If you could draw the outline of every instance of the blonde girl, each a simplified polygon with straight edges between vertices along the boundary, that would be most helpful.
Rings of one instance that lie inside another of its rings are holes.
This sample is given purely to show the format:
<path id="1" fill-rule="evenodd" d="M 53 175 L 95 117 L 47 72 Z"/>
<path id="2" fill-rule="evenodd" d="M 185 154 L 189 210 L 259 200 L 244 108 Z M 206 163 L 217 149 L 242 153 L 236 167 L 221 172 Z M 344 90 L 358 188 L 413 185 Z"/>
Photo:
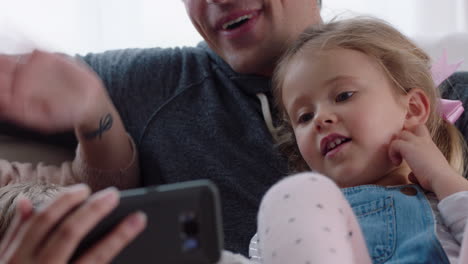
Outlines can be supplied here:
<path id="1" fill-rule="evenodd" d="M 430 73 L 431 62 L 428 55 L 386 22 L 372 18 L 357 18 L 324 24 L 307 29 L 283 57 L 275 73 L 275 93 L 278 105 L 284 116 L 286 132 L 282 146 L 291 159 L 291 170 L 301 173 L 282 180 L 268 191 L 262 202 L 258 218 L 258 233 L 252 244 L 255 261 L 267 263 L 468 263 L 463 235 L 468 214 L 468 182 L 463 177 L 464 160 L 463 156 L 464 142 L 456 128 L 441 112 L 441 99 Z"/>

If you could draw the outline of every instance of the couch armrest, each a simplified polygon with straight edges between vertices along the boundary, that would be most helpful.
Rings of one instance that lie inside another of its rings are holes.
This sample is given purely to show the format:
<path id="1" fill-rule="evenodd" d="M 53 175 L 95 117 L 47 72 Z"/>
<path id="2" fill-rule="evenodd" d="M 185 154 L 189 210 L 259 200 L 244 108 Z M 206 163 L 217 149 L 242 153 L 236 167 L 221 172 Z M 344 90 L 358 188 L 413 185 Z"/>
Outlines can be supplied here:
<path id="1" fill-rule="evenodd" d="M 4 159 L 10 161 L 26 162 L 36 164 L 42 162 L 48 165 L 58 165 L 65 161 L 70 161 L 74 159 L 77 142 L 73 132 L 46 135 L 5 122 L 0 122 L 0 159 Z"/>

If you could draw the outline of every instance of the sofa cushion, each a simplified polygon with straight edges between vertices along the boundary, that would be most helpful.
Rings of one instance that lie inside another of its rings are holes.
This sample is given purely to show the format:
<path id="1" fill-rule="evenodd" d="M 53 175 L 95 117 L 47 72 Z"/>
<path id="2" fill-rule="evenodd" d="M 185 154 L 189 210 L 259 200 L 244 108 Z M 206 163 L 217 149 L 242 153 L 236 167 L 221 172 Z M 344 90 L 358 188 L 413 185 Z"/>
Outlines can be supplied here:
<path id="1" fill-rule="evenodd" d="M 68 161 L 73 160 L 77 143 L 76 139 L 73 132 L 60 133 L 56 134 L 43 134 L 27 129 L 20 127 L 8 122 L 0 122 L 0 159 L 3 159 L 11 161 L 26 162 L 36 164 L 39 162 L 43 162 L 48 165 L 58 165 L 64 161 Z"/>

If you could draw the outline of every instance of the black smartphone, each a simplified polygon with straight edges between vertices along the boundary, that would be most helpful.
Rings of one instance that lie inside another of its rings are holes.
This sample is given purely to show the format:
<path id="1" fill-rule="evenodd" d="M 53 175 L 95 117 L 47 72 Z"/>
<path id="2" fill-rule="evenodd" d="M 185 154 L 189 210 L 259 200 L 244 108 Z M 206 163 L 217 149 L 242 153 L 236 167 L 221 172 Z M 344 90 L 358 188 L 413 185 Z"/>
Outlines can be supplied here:
<path id="1" fill-rule="evenodd" d="M 210 264 L 215 263 L 219 260 L 223 246 L 222 224 L 219 195 L 216 187 L 210 180 L 197 180 L 193 181 L 127 190 L 120 192 L 120 204 L 92 230 L 81 242 L 71 260 L 72 262 L 107 233 L 127 215 L 138 210 L 145 212 L 147 216 L 147 225 L 144 231 L 115 258 L 111 263 L 153 263 L 176 264 Z"/>

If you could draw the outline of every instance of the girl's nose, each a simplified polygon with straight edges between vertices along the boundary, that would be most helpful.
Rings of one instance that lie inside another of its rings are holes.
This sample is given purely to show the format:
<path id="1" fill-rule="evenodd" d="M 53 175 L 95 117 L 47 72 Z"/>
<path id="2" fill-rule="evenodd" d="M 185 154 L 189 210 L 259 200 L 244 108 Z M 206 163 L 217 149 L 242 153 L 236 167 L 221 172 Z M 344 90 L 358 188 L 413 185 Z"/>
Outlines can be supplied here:
<path id="1" fill-rule="evenodd" d="M 336 115 L 335 115 L 331 113 L 322 113 L 318 115 L 316 115 L 315 120 L 315 125 L 317 130 L 319 131 L 335 123 L 336 123 Z"/>

